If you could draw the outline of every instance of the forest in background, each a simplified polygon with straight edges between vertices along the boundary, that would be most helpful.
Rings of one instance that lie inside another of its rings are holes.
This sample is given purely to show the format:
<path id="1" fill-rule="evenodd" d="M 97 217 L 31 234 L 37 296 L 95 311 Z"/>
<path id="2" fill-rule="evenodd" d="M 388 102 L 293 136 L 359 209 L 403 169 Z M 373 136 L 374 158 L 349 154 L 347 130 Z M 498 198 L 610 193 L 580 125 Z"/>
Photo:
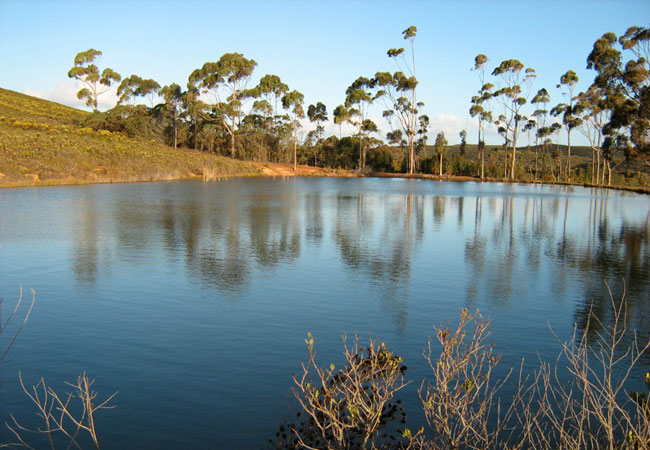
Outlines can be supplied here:
<path id="1" fill-rule="evenodd" d="M 102 139 L 124 137 L 177 149 L 189 149 L 234 160 L 293 164 L 333 169 L 354 170 L 361 174 L 380 173 L 432 174 L 442 177 L 463 176 L 499 180 L 650 187 L 650 29 L 631 26 L 620 38 L 609 31 L 596 41 L 587 59 L 587 67 L 596 71 L 595 80 L 585 92 L 574 92 L 579 77 L 570 69 L 557 81 L 563 96 L 554 104 L 547 89 L 532 90 L 536 71 L 515 59 L 504 60 L 489 73 L 487 55 L 477 54 L 473 69 L 477 75 L 477 94 L 467 101 L 469 114 L 478 121 L 478 136 L 470 137 L 465 129 L 459 133 L 460 144 L 450 145 L 443 132 L 437 132 L 433 143 L 429 142 L 430 124 L 424 105 L 417 97 L 418 79 L 415 72 L 416 27 L 412 26 L 402 32 L 407 48 L 392 48 L 386 54 L 395 60 L 397 71 L 357 77 L 345 91 L 345 101 L 330 112 L 322 101 L 306 105 L 303 94 L 284 83 L 278 75 L 265 74 L 256 85 L 250 85 L 257 62 L 239 53 L 227 53 L 190 73 L 184 87 L 176 82 L 166 86 L 134 74 L 127 77 L 97 65 L 101 51 L 92 49 L 77 54 L 68 75 L 83 85 L 77 96 L 94 111 L 73 113 L 75 126 L 94 132 Z M 48 177 L 48 161 L 39 161 L 36 168 L 24 163 L 24 154 L 45 151 L 42 140 L 24 139 L 25 130 L 35 128 L 56 140 L 57 130 L 22 122 L 16 106 L 9 99 L 0 118 L 0 126 L 12 127 L 13 137 L 2 143 L 5 152 L 2 170 L 15 178 L 41 170 L 40 180 Z M 66 149 L 78 152 L 77 158 L 93 152 L 92 145 L 75 137 L 67 145 L 61 144 L 59 154 Z M 118 104 L 105 112 L 97 109 L 99 96 L 117 88 Z M 504 140 L 499 145 L 485 143 L 486 127 L 495 127 Z M 571 146 L 571 137 L 579 133 L 585 137 L 590 146 Z M 325 123 L 332 120 L 339 132 L 325 137 Z M 199 175 L 203 169 L 194 167 L 175 172 Z M 381 125 L 370 119 L 379 115 L 383 117 Z M 97 163 L 100 174 L 105 163 Z M 310 132 L 303 128 L 311 122 Z"/>

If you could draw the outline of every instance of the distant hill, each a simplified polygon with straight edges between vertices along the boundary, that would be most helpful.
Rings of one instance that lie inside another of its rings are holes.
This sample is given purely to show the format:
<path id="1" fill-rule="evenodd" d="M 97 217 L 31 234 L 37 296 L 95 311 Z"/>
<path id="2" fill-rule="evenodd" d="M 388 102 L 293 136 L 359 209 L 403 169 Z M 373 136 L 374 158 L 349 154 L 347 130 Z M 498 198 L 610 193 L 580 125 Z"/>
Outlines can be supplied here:
<path id="1" fill-rule="evenodd" d="M 214 177 L 259 174 L 261 170 L 252 164 L 193 150 L 171 148 L 158 142 L 132 138 L 105 130 L 96 131 L 83 125 L 90 113 L 63 105 L 0 88 L 0 186 L 14 186 L 48 184 L 66 184 L 161 180 L 207 175 Z"/>

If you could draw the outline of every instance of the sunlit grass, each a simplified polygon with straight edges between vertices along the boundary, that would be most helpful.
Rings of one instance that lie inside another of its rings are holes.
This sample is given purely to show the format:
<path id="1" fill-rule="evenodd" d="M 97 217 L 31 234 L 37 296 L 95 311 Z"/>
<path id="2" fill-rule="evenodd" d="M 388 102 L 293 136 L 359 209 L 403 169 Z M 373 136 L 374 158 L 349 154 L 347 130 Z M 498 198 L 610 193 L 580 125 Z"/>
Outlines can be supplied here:
<path id="1" fill-rule="evenodd" d="M 198 176 L 207 171 L 215 176 L 242 176 L 259 174 L 258 170 L 248 163 L 198 151 L 183 149 L 173 149 L 156 141 L 129 138 L 119 133 L 82 127 L 83 120 L 88 113 L 51 102 L 0 89 L 0 186 L 16 186 L 50 184 L 72 184 L 166 180 Z"/>

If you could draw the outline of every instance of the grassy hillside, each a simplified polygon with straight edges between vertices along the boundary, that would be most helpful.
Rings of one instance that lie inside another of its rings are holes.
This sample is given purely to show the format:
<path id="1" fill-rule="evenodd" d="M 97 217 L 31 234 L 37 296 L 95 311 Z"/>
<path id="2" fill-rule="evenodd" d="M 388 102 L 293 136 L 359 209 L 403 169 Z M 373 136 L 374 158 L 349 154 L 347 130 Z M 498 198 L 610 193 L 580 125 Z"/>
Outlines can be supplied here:
<path id="1" fill-rule="evenodd" d="M 111 182 L 165 180 L 196 176 L 222 177 L 260 174 L 260 170 L 251 164 L 197 151 L 182 149 L 176 150 L 155 141 L 128 138 L 121 134 L 102 130 L 98 131 L 83 127 L 83 122 L 89 113 L 55 103 L 0 88 L 0 186 L 17 186 L 51 184 L 73 184 Z"/>

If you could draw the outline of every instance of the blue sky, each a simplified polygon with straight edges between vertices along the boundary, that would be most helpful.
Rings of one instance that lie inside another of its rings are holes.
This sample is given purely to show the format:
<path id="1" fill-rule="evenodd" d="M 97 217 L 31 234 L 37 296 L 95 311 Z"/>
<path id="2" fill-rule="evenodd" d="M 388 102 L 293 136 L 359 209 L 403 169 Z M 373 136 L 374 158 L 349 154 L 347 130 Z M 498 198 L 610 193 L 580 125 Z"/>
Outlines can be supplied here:
<path id="1" fill-rule="evenodd" d="M 532 90 L 544 87 L 552 94 L 552 105 L 562 100 L 560 90 L 555 88 L 561 75 L 572 68 L 580 78 L 577 91 L 587 89 L 595 73 L 586 69 L 586 60 L 595 40 L 608 30 L 620 35 L 631 25 L 650 26 L 650 2 L 646 1 L 409 1 L 238 1 L 67 1 L 0 0 L 0 87 L 39 96 L 82 108 L 82 103 L 76 99 L 76 84 L 66 76 L 76 54 L 91 47 L 102 51 L 99 68 L 110 67 L 125 77 L 132 74 L 155 79 L 162 85 L 175 82 L 184 87 L 190 73 L 207 61 L 215 61 L 226 52 L 239 52 L 258 62 L 252 83 L 268 72 L 279 76 L 291 88 L 304 92 L 306 105 L 320 101 L 326 104 L 329 112 L 344 101 L 346 87 L 359 76 L 372 76 L 376 71 L 396 70 L 394 62 L 385 55 L 389 48 L 407 46 L 400 32 L 412 24 L 418 27 L 416 45 L 418 96 L 425 104 L 422 112 L 431 118 L 430 140 L 439 131 L 444 131 L 450 143 L 459 142 L 458 132 L 467 127 L 470 143 L 476 140 L 475 122 L 468 115 L 471 97 L 479 87 L 478 75 L 470 70 L 477 53 L 489 56 L 488 73 L 504 59 L 516 58 L 538 73 Z M 493 132 L 488 135 L 488 144 L 498 144 L 502 140 Z M 111 107 L 114 100 L 105 95 L 103 108 Z M 370 114 L 380 118 L 382 110 L 378 105 Z M 385 124 L 380 124 L 382 136 L 389 130 Z M 331 124 L 328 131 L 339 133 Z"/>

